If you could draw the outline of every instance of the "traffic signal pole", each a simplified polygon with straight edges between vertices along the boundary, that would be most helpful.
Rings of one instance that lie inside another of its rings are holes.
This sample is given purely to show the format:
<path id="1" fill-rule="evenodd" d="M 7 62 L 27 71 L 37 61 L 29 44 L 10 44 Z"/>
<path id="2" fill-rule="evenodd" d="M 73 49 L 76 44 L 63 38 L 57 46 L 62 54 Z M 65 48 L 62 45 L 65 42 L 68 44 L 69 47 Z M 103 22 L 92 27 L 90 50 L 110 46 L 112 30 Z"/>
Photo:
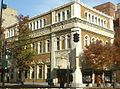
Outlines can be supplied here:
<path id="1" fill-rule="evenodd" d="M 2 16 L 2 10 L 3 0 L 1 0 L 1 5 L 0 18 L 0 44 L 2 44 L 1 33 L 2 33 L 1 28 Z M 4 82 L 4 78 L 2 80 L 2 77 L 4 77 L 4 73 L 2 70 L 2 73 L 1 76 L 2 74 L 1 79 L 3 83 L 2 82 L 2 84 L 4 88 L 4 83 L 3 80 Z M 2 68 L 3 71 L 5 69 Z M 2 48 L 2 47 L 1 46 L 1 48 Z M 2 56 L 2 58 L 3 58 L 3 57 Z"/>

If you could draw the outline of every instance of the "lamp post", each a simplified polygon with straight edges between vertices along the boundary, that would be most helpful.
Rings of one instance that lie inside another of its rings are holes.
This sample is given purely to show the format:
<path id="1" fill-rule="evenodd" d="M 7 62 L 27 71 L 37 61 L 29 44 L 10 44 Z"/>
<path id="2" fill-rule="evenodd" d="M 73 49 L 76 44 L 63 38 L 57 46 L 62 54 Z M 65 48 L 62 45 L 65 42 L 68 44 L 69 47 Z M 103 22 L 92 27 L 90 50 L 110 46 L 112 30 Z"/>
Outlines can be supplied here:
<path id="1" fill-rule="evenodd" d="M 3 64 L 7 62 L 5 61 L 4 61 L 6 58 L 6 51 L 5 53 L 6 49 L 6 42 L 3 50 L 4 50 L 4 54 L 3 52 L 4 56 L 3 58 L 4 58 L 2 64 L 2 80 L 3 84 L 2 82 L 3 89 L 4 87 L 4 81 L 5 71 L 5 67 L 7 67 Z M 1 5 L 0 18 L 0 39 L 1 41 L 1 33 L 2 33 L 1 29 L 2 17 L 2 9 L 6 9 L 7 7 L 7 5 L 5 4 L 3 4 L 3 0 L 1 0 Z M 0 41 L 0 45 L 2 42 Z"/>

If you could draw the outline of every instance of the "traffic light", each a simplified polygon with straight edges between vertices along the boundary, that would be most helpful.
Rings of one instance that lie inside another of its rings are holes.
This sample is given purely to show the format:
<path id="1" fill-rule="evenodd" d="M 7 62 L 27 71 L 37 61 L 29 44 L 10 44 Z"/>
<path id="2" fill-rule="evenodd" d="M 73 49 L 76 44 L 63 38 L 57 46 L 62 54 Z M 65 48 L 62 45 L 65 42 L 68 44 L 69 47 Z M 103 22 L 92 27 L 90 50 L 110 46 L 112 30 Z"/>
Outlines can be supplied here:
<path id="1" fill-rule="evenodd" d="M 76 33 L 73 35 L 73 38 L 74 42 L 78 42 L 79 40 L 79 35 L 80 34 Z"/>

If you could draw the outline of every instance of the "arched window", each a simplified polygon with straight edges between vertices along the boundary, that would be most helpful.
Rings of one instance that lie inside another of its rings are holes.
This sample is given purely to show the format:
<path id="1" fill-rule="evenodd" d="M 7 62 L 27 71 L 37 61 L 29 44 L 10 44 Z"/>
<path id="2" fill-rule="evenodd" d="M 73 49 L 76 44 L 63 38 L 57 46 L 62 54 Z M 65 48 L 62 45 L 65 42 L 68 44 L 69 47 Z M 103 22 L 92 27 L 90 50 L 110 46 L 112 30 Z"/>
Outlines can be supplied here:
<path id="1" fill-rule="evenodd" d="M 89 36 L 87 34 L 84 38 L 84 46 L 88 46 L 89 44 Z"/>
<path id="2" fill-rule="evenodd" d="M 95 43 L 95 37 L 92 37 L 91 42 L 94 43 Z"/>
<path id="3" fill-rule="evenodd" d="M 62 12 L 62 20 L 65 20 L 65 12 Z"/>

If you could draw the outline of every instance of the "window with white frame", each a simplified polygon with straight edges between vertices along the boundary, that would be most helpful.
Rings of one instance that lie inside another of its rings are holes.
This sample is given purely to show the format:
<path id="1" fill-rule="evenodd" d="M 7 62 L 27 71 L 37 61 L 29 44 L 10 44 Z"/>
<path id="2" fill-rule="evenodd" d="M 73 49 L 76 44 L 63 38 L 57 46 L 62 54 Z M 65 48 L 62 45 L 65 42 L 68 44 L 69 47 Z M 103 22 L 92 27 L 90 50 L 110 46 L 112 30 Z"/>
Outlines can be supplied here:
<path id="1" fill-rule="evenodd" d="M 36 47 L 35 43 L 32 43 L 31 46 L 32 50 L 35 50 L 36 48 Z"/>
<path id="2" fill-rule="evenodd" d="M 100 25 L 100 18 L 98 18 L 98 25 Z"/>
<path id="3" fill-rule="evenodd" d="M 58 13 L 58 22 L 60 22 L 60 17 L 61 19 L 60 13 Z"/>
<path id="4" fill-rule="evenodd" d="M 33 30 L 35 30 L 35 22 L 33 22 Z"/>
<path id="5" fill-rule="evenodd" d="M 30 27 L 32 30 L 32 23 L 30 23 Z"/>
<path id="6" fill-rule="evenodd" d="M 42 53 L 42 42 L 40 42 L 42 41 L 38 42 L 38 54 Z"/>
<path id="7" fill-rule="evenodd" d="M 47 25 L 46 24 L 46 20 L 44 18 L 43 20 L 43 26 Z"/>
<path id="8" fill-rule="evenodd" d="M 47 40 L 46 45 L 46 52 L 50 52 L 50 40 Z"/>
<path id="9" fill-rule="evenodd" d="M 95 43 L 95 37 L 92 37 L 91 42 L 94 43 Z"/>
<path id="10" fill-rule="evenodd" d="M 103 18 L 101 21 L 101 26 L 103 26 Z"/>
<path id="11" fill-rule="evenodd" d="M 39 22 L 40 25 L 40 29 L 42 26 L 42 20 L 40 20 L 40 24 Z"/>
<path id="12" fill-rule="evenodd" d="M 40 64 L 37 66 L 38 70 L 37 73 L 38 71 L 37 75 L 38 79 L 41 79 L 42 77 L 42 64 Z"/>
<path id="13" fill-rule="evenodd" d="M 34 75 L 35 67 L 33 64 L 30 71 L 30 79 L 34 79 Z"/>
<path id="14" fill-rule="evenodd" d="M 67 12 L 67 19 L 70 18 L 70 13 L 68 9 Z"/>
<path id="15" fill-rule="evenodd" d="M 91 14 L 89 14 L 89 21 L 91 21 Z"/>
<path id="16" fill-rule="evenodd" d="M 85 12 L 85 18 L 87 21 L 87 12 Z"/>
<path id="17" fill-rule="evenodd" d="M 92 15 L 92 22 L 94 22 L 94 15 Z"/>
<path id="18" fill-rule="evenodd" d="M 57 50 L 60 50 L 60 38 L 58 36 L 57 41 Z"/>
<path id="19" fill-rule="evenodd" d="M 97 24 L 97 17 L 95 17 L 95 24 Z"/>
<path id="20" fill-rule="evenodd" d="M 67 48 L 71 48 L 71 39 L 70 35 L 67 35 Z"/>
<path id="21" fill-rule="evenodd" d="M 62 12 L 62 20 L 65 20 L 65 12 Z"/>
<path id="22" fill-rule="evenodd" d="M 104 23 L 104 27 L 106 27 L 107 23 L 105 19 Z"/>
<path id="23" fill-rule="evenodd" d="M 85 47 L 89 45 L 89 36 L 87 34 L 84 38 L 84 45 Z"/>
<path id="24" fill-rule="evenodd" d="M 38 30 L 39 27 L 39 22 L 38 21 L 36 22 L 37 28 Z"/>
<path id="25" fill-rule="evenodd" d="M 47 64 L 47 78 L 50 78 L 50 64 Z"/>

